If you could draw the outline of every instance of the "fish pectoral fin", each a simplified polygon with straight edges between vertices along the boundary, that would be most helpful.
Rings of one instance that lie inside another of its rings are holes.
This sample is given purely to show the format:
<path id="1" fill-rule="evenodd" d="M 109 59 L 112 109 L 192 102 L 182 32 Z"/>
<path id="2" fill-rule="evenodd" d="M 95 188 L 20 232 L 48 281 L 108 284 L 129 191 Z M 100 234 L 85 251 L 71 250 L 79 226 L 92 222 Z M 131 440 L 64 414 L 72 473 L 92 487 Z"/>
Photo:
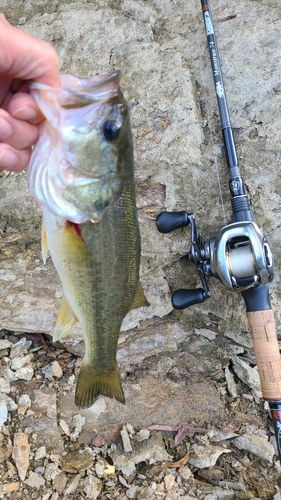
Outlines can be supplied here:
<path id="1" fill-rule="evenodd" d="M 85 361 L 83 359 L 76 387 L 75 398 L 75 404 L 79 409 L 88 408 L 93 405 L 99 395 L 107 396 L 113 398 L 124 404 L 125 400 L 123 390 L 121 384 L 119 369 L 117 363 L 112 370 L 105 372 L 101 372 L 97 370 Z"/>
<path id="2" fill-rule="evenodd" d="M 76 317 L 71 308 L 68 301 L 64 295 L 62 300 L 58 314 L 56 324 L 54 330 L 53 337 L 53 341 L 57 341 L 67 335 L 67 334 L 78 321 L 77 317 Z"/>
<path id="3" fill-rule="evenodd" d="M 132 306 L 130 310 L 133 310 L 139 308 L 139 307 L 148 306 L 150 305 L 147 300 L 143 291 L 141 284 L 139 283 L 135 298 Z"/>
<path id="4" fill-rule="evenodd" d="M 42 218 L 41 240 L 41 244 L 42 258 L 44 264 L 46 264 L 46 261 L 48 256 L 48 252 L 49 248 L 48 247 L 48 243 L 46 229 L 44 221 Z"/>

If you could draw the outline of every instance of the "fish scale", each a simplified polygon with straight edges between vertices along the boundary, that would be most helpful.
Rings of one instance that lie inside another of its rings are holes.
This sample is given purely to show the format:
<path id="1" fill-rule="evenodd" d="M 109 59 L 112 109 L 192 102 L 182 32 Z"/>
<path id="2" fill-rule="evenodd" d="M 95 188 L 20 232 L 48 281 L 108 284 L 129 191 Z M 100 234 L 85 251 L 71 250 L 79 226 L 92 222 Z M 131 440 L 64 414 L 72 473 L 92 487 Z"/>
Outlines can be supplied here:
<path id="1" fill-rule="evenodd" d="M 75 401 L 78 407 L 86 408 L 92 405 L 100 394 L 116 398 L 120 402 L 125 403 L 116 356 L 118 337 L 123 319 L 130 310 L 148 304 L 139 283 L 140 238 L 135 200 L 133 146 L 127 105 L 119 88 L 120 72 L 114 72 L 108 75 L 101 75 L 85 80 L 79 80 L 72 77 L 62 77 L 63 89 L 53 89 L 40 84 L 32 84 L 33 94 L 40 108 L 47 118 L 41 128 L 40 137 L 32 156 L 29 175 L 29 188 L 41 204 L 43 212 L 42 251 L 45 261 L 48 248 L 61 280 L 64 294 L 57 318 L 53 339 L 59 340 L 68 333 L 78 320 L 81 325 L 85 342 L 85 355 L 82 362 L 76 388 Z"/>

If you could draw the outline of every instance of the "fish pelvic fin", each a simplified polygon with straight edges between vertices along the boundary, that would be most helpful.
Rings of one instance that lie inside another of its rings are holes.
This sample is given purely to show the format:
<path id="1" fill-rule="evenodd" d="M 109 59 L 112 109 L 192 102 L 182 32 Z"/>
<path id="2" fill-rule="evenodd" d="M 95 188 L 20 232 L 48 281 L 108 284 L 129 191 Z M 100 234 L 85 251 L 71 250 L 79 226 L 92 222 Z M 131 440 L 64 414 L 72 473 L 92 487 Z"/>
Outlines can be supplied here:
<path id="1" fill-rule="evenodd" d="M 124 404 L 125 403 L 125 399 L 121 383 L 119 369 L 117 363 L 113 370 L 105 372 L 101 372 L 97 370 L 85 361 L 82 361 L 81 367 L 76 387 L 75 398 L 75 403 L 78 408 L 83 409 L 88 408 L 93 405 L 99 395 L 107 396 L 115 399 Z"/>
<path id="2" fill-rule="evenodd" d="M 141 284 L 139 283 L 135 298 L 132 306 L 131 309 L 132 310 L 139 308 L 139 307 L 148 306 L 150 305 L 147 300 L 143 291 Z"/>
<path id="3" fill-rule="evenodd" d="M 72 328 L 78 321 L 77 317 L 76 317 L 71 308 L 68 301 L 65 296 L 63 296 L 58 314 L 56 324 L 54 330 L 53 337 L 53 341 L 58 341 L 67 335 Z"/>
<path id="4" fill-rule="evenodd" d="M 44 219 L 42 219 L 41 239 L 41 243 L 42 259 L 44 264 L 46 264 L 47 259 L 48 255 L 48 243 L 46 230 L 45 226 Z"/>

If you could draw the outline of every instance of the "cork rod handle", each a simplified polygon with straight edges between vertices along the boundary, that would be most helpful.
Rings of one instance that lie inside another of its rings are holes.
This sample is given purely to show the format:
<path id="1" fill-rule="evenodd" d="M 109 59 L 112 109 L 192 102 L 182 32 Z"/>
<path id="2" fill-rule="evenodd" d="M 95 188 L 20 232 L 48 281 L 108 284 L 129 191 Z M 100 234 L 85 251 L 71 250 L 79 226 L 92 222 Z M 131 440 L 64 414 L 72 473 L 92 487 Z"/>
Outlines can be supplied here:
<path id="1" fill-rule="evenodd" d="M 255 311 L 247 313 L 248 322 L 253 342 L 260 378 L 263 398 L 271 400 L 281 399 L 281 361 L 275 325 L 274 316 L 272 309 L 266 309 L 268 310 Z"/>

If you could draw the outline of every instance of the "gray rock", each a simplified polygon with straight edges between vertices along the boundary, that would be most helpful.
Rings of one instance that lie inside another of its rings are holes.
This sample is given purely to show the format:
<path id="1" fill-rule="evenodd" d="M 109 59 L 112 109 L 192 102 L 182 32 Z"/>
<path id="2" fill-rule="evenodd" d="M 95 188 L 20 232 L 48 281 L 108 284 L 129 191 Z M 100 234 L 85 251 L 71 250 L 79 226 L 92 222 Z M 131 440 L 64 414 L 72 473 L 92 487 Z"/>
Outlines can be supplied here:
<path id="1" fill-rule="evenodd" d="M 122 440 L 123 445 L 123 449 L 125 453 L 132 452 L 132 448 L 131 446 L 130 439 L 126 426 L 123 426 L 122 431 L 121 429 L 120 433 Z"/>
<path id="2" fill-rule="evenodd" d="M 10 385 L 9 381 L 2 377 L 0 377 L 0 392 L 3 393 L 9 394 L 10 390 Z"/>
<path id="3" fill-rule="evenodd" d="M 32 488 L 36 488 L 37 489 L 45 485 L 45 481 L 43 477 L 41 475 L 31 471 L 30 470 L 28 478 L 25 480 L 25 484 L 26 484 Z"/>
<path id="4" fill-rule="evenodd" d="M 209 445 L 207 446 L 198 445 L 194 444 L 191 448 L 192 449 L 192 453 L 189 459 L 189 464 L 190 464 L 201 469 L 214 466 L 217 460 L 221 454 L 226 453 L 231 453 L 231 450 L 225 447 Z"/>
<path id="5" fill-rule="evenodd" d="M 237 376 L 246 384 L 252 389 L 253 389 L 256 395 L 261 398 L 262 397 L 261 386 L 259 375 L 257 369 L 252 367 L 242 359 L 237 356 L 232 356 L 233 369 Z"/>
<path id="6" fill-rule="evenodd" d="M 233 398 L 237 398 L 238 397 L 237 390 L 233 375 L 229 369 L 227 365 L 225 368 L 225 376 L 227 384 L 227 388 L 229 393 Z"/>
<path id="7" fill-rule="evenodd" d="M 271 443 L 264 437 L 256 435 L 249 434 L 245 434 L 233 440 L 233 443 L 240 449 L 245 450 L 257 456 L 262 459 L 272 463 L 274 455 L 274 449 Z"/>
<path id="8" fill-rule="evenodd" d="M 160 435 L 151 436 L 148 440 L 137 443 L 132 444 L 132 452 L 129 454 L 125 454 L 118 448 L 113 452 L 110 453 L 114 463 L 116 470 L 121 470 L 125 476 L 130 476 L 135 470 L 135 465 L 141 462 L 147 462 L 148 464 L 152 464 L 165 461 L 172 459 L 171 458 L 166 451 L 164 443 Z"/>

